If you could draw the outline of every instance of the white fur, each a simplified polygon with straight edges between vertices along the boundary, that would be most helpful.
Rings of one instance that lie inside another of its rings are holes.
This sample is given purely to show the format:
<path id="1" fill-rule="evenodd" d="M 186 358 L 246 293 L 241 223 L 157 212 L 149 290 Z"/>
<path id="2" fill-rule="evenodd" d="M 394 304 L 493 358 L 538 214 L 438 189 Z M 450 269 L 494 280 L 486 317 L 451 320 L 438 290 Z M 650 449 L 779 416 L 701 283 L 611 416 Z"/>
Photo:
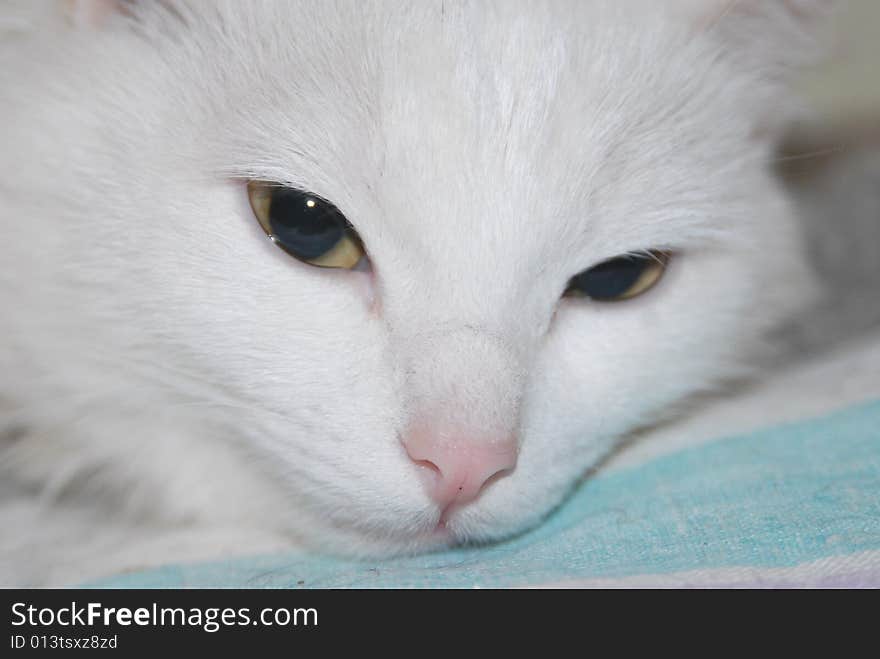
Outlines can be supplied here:
<path id="1" fill-rule="evenodd" d="M 51 569 L 77 555 L 82 576 L 164 560 L 294 545 L 357 555 L 433 549 L 437 517 L 398 438 L 414 414 L 519 435 L 519 466 L 447 522 L 455 541 L 494 541 L 539 522 L 623 433 L 667 415 L 682 398 L 740 374 L 764 333 L 801 303 L 811 288 L 791 212 L 767 166 L 777 132 L 794 110 L 781 77 L 813 46 L 799 13 L 821 3 L 494 2 L 194 1 L 124 3 L 123 11 L 74 25 L 54 3 L 4 3 L 0 20 L 0 120 L 4 130 L 0 170 L 0 333 L 0 424 L 8 430 L 0 458 L 4 482 L 31 502 L 10 514 L 21 530 L 0 580 L 32 584 L 61 579 Z M 308 189 L 334 202 L 359 229 L 376 275 L 311 269 L 268 243 L 246 205 L 246 179 L 270 179 Z M 559 299 L 567 280 L 579 271 L 624 252 L 657 248 L 677 252 L 666 278 L 646 296 L 617 306 Z M 115 562 L 101 550 L 77 551 L 100 525 L 63 510 L 75 504 L 107 511 L 97 516 L 111 529 L 173 528 L 187 535 L 198 551 L 123 551 Z M 48 518 L 61 518 L 55 537 L 44 533 Z"/>

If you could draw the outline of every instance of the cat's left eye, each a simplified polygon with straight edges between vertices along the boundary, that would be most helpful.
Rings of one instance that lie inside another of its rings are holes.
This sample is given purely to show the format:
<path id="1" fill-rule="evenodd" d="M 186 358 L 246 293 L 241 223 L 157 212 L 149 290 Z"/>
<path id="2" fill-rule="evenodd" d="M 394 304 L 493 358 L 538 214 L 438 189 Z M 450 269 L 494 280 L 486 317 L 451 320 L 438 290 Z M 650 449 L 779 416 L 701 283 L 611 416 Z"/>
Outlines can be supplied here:
<path id="1" fill-rule="evenodd" d="M 565 293 L 566 297 L 584 297 L 603 302 L 613 302 L 627 300 L 644 294 L 658 283 L 665 273 L 670 257 L 668 252 L 657 250 L 639 254 L 628 254 L 605 261 L 582 272 L 571 279 Z"/>
<path id="2" fill-rule="evenodd" d="M 366 259 L 361 240 L 349 222 L 334 205 L 315 195 L 301 190 L 261 181 L 249 181 L 248 193 L 252 209 L 260 225 L 273 242 L 295 258 L 305 263 L 319 267 L 343 269 L 357 269 Z"/>

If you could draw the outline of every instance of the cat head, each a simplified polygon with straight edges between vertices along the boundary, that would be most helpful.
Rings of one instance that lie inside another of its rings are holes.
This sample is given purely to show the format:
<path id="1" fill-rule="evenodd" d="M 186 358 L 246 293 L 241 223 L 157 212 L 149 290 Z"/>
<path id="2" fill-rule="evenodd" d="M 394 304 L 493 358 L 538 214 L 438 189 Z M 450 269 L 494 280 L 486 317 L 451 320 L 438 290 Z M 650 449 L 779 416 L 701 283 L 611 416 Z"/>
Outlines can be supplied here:
<path id="1" fill-rule="evenodd" d="M 42 200 L 58 240 L 40 271 L 72 304 L 77 329 L 54 337 L 77 372 L 100 371 L 131 399 L 157 400 L 247 451 L 287 489 L 285 514 L 318 545 L 341 551 L 406 551 L 503 537 L 533 524 L 554 507 L 621 436 L 670 412 L 682 399 L 742 370 L 744 355 L 803 299 L 809 282 L 791 212 L 771 174 L 772 144 L 793 107 L 783 80 L 812 50 L 813 21 L 825 10 L 820 2 L 383 2 L 160 2 L 75 2 L 77 28 L 62 27 L 55 57 L 65 71 L 47 137 L 32 149 L 35 163 L 59 149 L 66 165 Z M 347 253 L 315 265 L 344 239 Z M 181 440 L 167 478 L 189 449 Z"/>

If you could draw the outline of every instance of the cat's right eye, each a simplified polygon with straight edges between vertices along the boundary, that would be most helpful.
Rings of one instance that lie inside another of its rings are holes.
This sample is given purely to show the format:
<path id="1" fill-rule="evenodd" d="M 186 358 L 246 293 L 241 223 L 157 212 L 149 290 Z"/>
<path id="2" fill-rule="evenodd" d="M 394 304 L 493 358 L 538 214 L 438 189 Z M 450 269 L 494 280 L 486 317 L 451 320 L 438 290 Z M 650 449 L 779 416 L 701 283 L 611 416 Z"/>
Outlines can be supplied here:
<path id="1" fill-rule="evenodd" d="M 335 206 L 316 195 L 300 190 L 262 181 L 250 181 L 247 186 L 250 203 L 257 220 L 271 240 L 293 257 L 307 264 L 325 268 L 354 269 L 359 267 L 366 258 L 362 242 L 352 226 Z"/>

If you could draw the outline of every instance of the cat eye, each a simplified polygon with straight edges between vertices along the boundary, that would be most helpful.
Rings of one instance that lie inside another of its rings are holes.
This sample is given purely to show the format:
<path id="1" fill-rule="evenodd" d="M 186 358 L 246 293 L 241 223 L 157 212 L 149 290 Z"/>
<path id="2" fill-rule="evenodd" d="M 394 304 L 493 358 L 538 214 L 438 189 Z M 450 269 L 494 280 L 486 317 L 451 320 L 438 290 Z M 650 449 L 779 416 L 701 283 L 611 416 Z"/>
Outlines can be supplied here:
<path id="1" fill-rule="evenodd" d="M 362 242 L 354 229 L 344 216 L 334 205 L 315 195 L 301 190 L 261 181 L 250 181 L 247 186 L 250 203 L 257 220 L 272 241 L 293 257 L 305 263 L 319 267 L 345 269 L 356 269 L 366 258 Z"/>
<path id="2" fill-rule="evenodd" d="M 617 257 L 603 262 L 578 274 L 570 280 L 565 296 L 574 297 L 584 297 L 603 302 L 612 302 L 632 299 L 647 292 L 659 282 L 666 270 L 670 257 L 669 253 L 656 250 L 641 254 L 634 254 Z"/>

